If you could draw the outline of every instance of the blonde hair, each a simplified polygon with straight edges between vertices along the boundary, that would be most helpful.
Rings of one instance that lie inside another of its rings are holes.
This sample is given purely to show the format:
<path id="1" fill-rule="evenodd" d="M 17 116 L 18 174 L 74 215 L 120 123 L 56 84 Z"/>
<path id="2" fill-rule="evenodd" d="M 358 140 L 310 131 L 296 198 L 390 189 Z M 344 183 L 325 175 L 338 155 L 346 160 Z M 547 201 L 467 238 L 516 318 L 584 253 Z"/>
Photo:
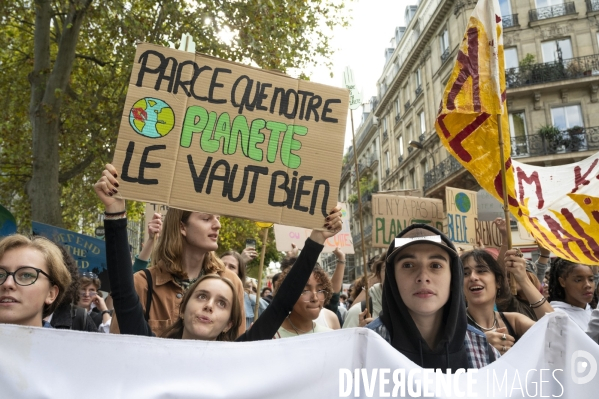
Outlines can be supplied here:
<path id="1" fill-rule="evenodd" d="M 163 269 L 167 272 L 183 279 L 189 278 L 181 266 L 183 255 L 183 236 L 181 233 L 181 223 L 186 225 L 192 212 L 174 208 L 170 208 L 164 218 L 162 230 L 158 240 L 154 254 L 152 256 L 152 266 L 156 266 Z M 205 255 L 202 268 L 205 274 L 209 274 L 222 272 L 226 269 L 223 263 L 212 250 Z"/>
<path id="2" fill-rule="evenodd" d="M 31 238 L 18 234 L 6 237 L 0 241 L 0 259 L 7 252 L 14 249 L 25 248 L 30 248 L 36 250 L 42 254 L 45 260 L 51 285 L 55 285 L 59 288 L 59 292 L 55 300 L 50 304 L 44 304 L 43 313 L 43 317 L 47 317 L 48 315 L 52 314 L 62 299 L 72 280 L 71 275 L 64 262 L 62 253 L 56 244 L 45 238 L 40 236 L 35 236 Z"/>
<path id="3" fill-rule="evenodd" d="M 183 318 L 186 306 L 197 287 L 203 281 L 211 278 L 220 280 L 227 284 L 231 290 L 233 295 L 230 319 L 229 320 L 232 324 L 230 328 L 225 332 L 221 332 L 216 339 L 218 341 L 235 341 L 237 338 L 238 330 L 243 321 L 241 309 L 241 304 L 238 298 L 234 284 L 229 279 L 216 274 L 208 274 L 210 275 L 205 275 L 192 284 L 188 289 L 185 294 L 180 305 L 179 319 L 162 333 L 161 337 L 166 338 L 182 339 L 184 327 L 184 322 Z"/>

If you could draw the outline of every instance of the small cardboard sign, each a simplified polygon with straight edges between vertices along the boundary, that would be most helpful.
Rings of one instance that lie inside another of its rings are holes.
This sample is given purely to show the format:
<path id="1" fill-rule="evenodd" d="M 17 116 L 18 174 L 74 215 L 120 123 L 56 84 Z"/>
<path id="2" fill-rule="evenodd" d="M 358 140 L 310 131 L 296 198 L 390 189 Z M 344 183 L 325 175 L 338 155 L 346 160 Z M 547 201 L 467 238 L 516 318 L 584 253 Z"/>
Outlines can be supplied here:
<path id="1" fill-rule="evenodd" d="M 274 231 L 277 251 L 287 251 L 291 250 L 291 243 L 295 244 L 297 248 L 302 249 L 306 240 L 310 235 L 313 230 L 300 227 L 296 227 L 274 224 Z M 339 233 L 325 241 L 323 252 L 333 252 L 338 246 L 342 252 L 346 254 L 354 254 L 354 250 L 350 227 L 349 215 L 346 203 L 338 203 L 341 207 L 343 225 L 342 229 Z"/>
<path id="2" fill-rule="evenodd" d="M 33 221 L 32 224 L 33 234 L 45 237 L 57 244 L 65 247 L 75 260 L 80 273 L 89 272 L 95 273 L 101 281 L 102 285 L 101 289 L 110 293 L 110 289 L 106 259 L 106 247 L 104 241 L 96 238 L 53 226 Z"/>
<path id="3" fill-rule="evenodd" d="M 202 211 L 309 228 L 318 225 L 337 202 L 349 95 L 346 89 L 330 87 L 206 56 L 143 43 L 138 45 L 121 123 L 113 164 L 118 170 L 121 183 L 119 190 L 122 197 L 194 211 Z"/>
<path id="4" fill-rule="evenodd" d="M 438 199 L 382 194 L 373 194 L 372 202 L 373 220 L 372 247 L 387 248 L 396 235 L 409 225 L 416 223 L 421 223 L 430 225 L 442 231 L 445 218 L 443 210 L 443 201 Z"/>
<path id="5" fill-rule="evenodd" d="M 146 203 L 145 216 L 145 227 L 144 232 L 148 232 L 148 225 L 152 219 L 155 213 L 160 213 L 162 216 L 163 220 L 168 210 L 168 206 L 159 204 L 150 203 Z"/>
<path id="6" fill-rule="evenodd" d="M 500 248 L 502 245 L 502 235 L 497 226 L 492 220 L 479 220 L 477 217 L 475 220 L 475 241 L 478 245 L 479 241 L 484 247 L 489 247 Z"/>
<path id="7" fill-rule="evenodd" d="M 477 192 L 458 188 L 446 187 L 446 202 L 447 224 L 447 234 L 449 238 L 456 246 L 461 245 L 463 248 L 466 244 L 471 246 L 476 244 L 476 235 L 477 203 Z"/>

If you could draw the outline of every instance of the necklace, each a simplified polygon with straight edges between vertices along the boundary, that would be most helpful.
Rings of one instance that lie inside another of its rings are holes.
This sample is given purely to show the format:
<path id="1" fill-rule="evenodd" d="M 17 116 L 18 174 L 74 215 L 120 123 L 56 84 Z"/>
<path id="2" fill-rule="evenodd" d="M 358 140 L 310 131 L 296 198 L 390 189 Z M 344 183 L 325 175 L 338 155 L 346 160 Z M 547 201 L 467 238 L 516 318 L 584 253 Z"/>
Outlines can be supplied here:
<path id="1" fill-rule="evenodd" d="M 289 316 L 287 316 L 287 320 L 288 320 L 292 327 L 295 331 L 297 335 L 300 335 L 300 332 L 306 334 L 304 333 L 309 333 L 309 331 L 304 331 L 296 327 L 292 322 Z M 312 332 L 313 334 L 315 331 L 315 323 L 313 322 Z"/>
<path id="2" fill-rule="evenodd" d="M 490 331 L 494 331 L 496 328 L 497 324 L 497 320 L 495 312 L 493 312 L 494 320 L 494 321 L 493 325 L 489 328 L 485 328 L 478 324 L 472 317 L 467 310 L 467 317 L 480 329 L 484 332 Z"/>

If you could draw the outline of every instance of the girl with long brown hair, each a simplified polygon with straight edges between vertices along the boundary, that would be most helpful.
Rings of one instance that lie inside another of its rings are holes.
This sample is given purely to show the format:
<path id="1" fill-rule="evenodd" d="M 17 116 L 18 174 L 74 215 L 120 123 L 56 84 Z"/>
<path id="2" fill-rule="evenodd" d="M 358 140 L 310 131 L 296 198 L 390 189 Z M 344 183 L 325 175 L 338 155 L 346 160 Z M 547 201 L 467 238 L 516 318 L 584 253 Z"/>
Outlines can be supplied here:
<path id="1" fill-rule="evenodd" d="M 177 273 L 174 277 L 175 281 L 191 276 L 197 276 L 196 280 L 189 284 L 169 322 L 158 333 L 144 317 L 144 291 L 141 296 L 131 273 L 131 262 L 127 240 L 125 202 L 112 196 L 117 192 L 118 183 L 115 168 L 108 164 L 102 178 L 95 184 L 95 191 L 106 206 L 105 228 L 107 253 L 107 263 L 116 315 L 120 320 L 120 329 L 122 333 L 151 336 L 155 335 L 173 338 L 211 340 L 255 340 L 272 338 L 302 292 L 326 240 L 341 230 L 341 212 L 335 207 L 325 221 L 326 231 L 314 229 L 297 261 L 293 275 L 289 275 L 284 292 L 277 296 L 250 330 L 240 336 L 238 332 L 245 329 L 241 283 L 237 275 L 226 269 L 212 251 L 216 250 L 219 229 L 218 216 L 195 212 L 176 211 L 177 216 L 170 216 L 174 220 L 179 220 L 178 235 L 169 216 L 173 208 L 169 209 L 163 227 L 163 237 L 159 238 L 157 259 L 153 259 L 151 269 L 159 268 L 166 273 Z M 186 274 L 178 275 L 178 264 L 186 264 Z M 211 249 L 204 252 L 204 257 L 199 258 L 197 248 Z M 162 278 L 154 282 L 159 287 L 169 282 Z M 169 238 L 176 242 L 168 243 Z"/>

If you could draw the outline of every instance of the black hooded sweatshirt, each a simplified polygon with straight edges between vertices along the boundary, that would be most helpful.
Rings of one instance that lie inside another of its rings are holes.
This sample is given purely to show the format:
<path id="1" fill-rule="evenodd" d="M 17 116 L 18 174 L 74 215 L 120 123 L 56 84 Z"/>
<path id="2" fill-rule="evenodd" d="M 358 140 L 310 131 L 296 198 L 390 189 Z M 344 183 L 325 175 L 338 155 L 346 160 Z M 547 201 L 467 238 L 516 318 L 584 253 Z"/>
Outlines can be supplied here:
<path id="1" fill-rule="evenodd" d="M 467 327 L 467 321 L 465 301 L 463 294 L 463 269 L 458 257 L 451 257 L 451 275 L 450 296 L 443 308 L 442 335 L 440 340 L 435 348 L 430 348 L 418 329 L 400 295 L 396 282 L 394 257 L 387 257 L 386 270 L 386 275 L 383 288 L 382 303 L 382 312 L 379 317 L 390 334 L 390 342 L 393 347 L 415 363 L 424 368 L 440 368 L 444 372 L 449 368 L 453 374 L 458 368 L 468 369 L 468 359 L 467 350 L 464 343 Z M 430 226 L 422 224 L 413 224 L 402 231 L 397 237 L 400 238 L 412 229 L 419 228 L 430 230 L 434 234 L 440 235 L 445 244 L 455 251 L 455 247 L 447 237 L 440 231 Z M 395 240 L 392 240 L 387 253 L 391 254 L 395 248 Z"/>

